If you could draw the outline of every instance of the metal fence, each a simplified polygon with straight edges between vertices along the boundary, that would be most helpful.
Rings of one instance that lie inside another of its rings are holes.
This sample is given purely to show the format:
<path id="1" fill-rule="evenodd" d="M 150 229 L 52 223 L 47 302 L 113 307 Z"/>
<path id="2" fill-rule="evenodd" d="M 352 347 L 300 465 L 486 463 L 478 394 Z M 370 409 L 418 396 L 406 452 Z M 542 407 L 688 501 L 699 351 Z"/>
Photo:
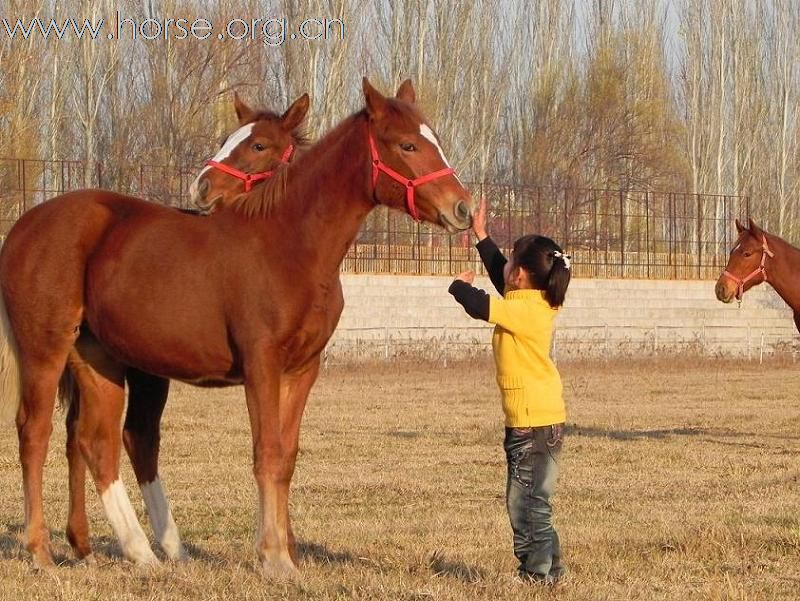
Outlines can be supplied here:
<path id="1" fill-rule="evenodd" d="M 484 195 L 490 204 L 490 232 L 502 249 L 508 250 L 516 238 L 526 233 L 539 233 L 553 238 L 573 256 L 573 273 L 578 277 L 670 279 L 715 279 L 725 262 L 734 237 L 733 219 L 746 219 L 750 213 L 749 199 L 745 197 L 638 191 L 583 189 L 560 189 L 484 184 L 469 185 L 475 196 Z M 87 187 L 106 187 L 174 207 L 189 207 L 187 192 L 195 170 L 161 165 L 106 165 L 81 161 L 44 161 L 0 158 L 0 235 L 4 235 L 23 211 L 65 191 Z M 342 271 L 354 273 L 449 274 L 481 267 L 469 234 L 449 235 L 441 230 L 412 222 L 406 215 L 379 208 L 370 214 L 345 258 Z"/>
<path id="2" fill-rule="evenodd" d="M 476 184 L 472 189 L 486 197 L 490 207 L 489 232 L 502 248 L 508 250 L 517 238 L 530 232 L 550 236 L 573 256 L 573 273 L 578 277 L 667 279 L 715 279 L 724 265 L 735 237 L 733 223 L 735 218 L 745 219 L 750 214 L 748 197 L 586 189 L 557 189 Z M 345 271 L 360 273 L 450 274 L 477 267 L 479 261 L 468 234 L 451 236 L 431 227 L 415 223 L 398 213 L 379 208 L 369 216 L 345 260 Z"/>

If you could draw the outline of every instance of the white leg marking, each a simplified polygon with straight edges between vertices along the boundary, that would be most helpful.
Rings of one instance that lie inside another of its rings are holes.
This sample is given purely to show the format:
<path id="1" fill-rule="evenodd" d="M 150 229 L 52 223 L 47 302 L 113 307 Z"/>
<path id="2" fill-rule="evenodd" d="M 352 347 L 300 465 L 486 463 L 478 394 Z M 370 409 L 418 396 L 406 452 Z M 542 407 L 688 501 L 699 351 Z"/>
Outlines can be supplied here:
<path id="1" fill-rule="evenodd" d="M 121 545 L 123 553 L 129 560 L 142 564 L 150 564 L 158 562 L 141 527 L 131 504 L 125 488 L 119 479 L 111 484 L 101 495 L 101 500 L 110 523 Z"/>
<path id="2" fill-rule="evenodd" d="M 152 527 L 157 540 L 168 557 L 173 560 L 184 560 L 188 558 L 181 542 L 177 526 L 174 521 L 166 494 L 159 478 L 140 487 L 147 509 Z"/>

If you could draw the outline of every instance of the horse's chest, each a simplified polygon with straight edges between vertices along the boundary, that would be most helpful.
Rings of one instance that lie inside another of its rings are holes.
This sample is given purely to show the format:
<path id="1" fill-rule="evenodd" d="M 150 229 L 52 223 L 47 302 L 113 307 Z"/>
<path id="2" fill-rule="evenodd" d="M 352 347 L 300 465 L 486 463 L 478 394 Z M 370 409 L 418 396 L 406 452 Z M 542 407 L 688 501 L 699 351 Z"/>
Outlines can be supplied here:
<path id="1" fill-rule="evenodd" d="M 306 359 L 316 355 L 322 351 L 335 330 L 344 305 L 341 287 L 338 280 L 334 283 L 326 285 L 321 284 L 314 292 L 297 317 L 297 327 L 287 346 L 289 356 L 301 362 Z"/>

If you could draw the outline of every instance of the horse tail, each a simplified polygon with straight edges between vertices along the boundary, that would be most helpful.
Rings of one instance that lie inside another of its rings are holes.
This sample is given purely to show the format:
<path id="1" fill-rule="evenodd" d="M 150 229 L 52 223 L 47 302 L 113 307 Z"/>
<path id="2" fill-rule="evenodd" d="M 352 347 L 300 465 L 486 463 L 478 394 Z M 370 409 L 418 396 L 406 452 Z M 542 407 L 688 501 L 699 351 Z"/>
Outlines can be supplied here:
<path id="1" fill-rule="evenodd" d="M 21 379 L 17 345 L 11 328 L 7 310 L 1 293 L 0 295 L 0 423 L 9 423 L 15 420 L 21 400 Z"/>
<path id="2" fill-rule="evenodd" d="M 65 410 L 70 408 L 71 405 L 79 403 L 80 397 L 80 393 L 79 388 L 70 368 L 66 367 L 61 375 L 58 386 L 57 397 L 61 408 Z"/>

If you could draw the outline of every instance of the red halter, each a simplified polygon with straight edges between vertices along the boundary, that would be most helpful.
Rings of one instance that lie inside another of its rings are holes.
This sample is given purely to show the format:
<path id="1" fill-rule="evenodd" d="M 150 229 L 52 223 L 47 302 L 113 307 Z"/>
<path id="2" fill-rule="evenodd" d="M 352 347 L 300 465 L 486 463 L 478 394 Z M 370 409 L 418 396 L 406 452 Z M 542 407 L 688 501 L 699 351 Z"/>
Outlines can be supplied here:
<path id="1" fill-rule="evenodd" d="M 220 170 L 245 182 L 245 192 L 249 192 L 252 188 L 253 183 L 263 180 L 271 178 L 276 170 L 273 170 L 255 173 L 247 173 L 225 164 L 212 160 L 207 160 L 206 165 Z M 280 163 L 287 164 L 294 150 L 294 145 L 289 145 L 284 152 L 280 159 Z"/>
<path id="2" fill-rule="evenodd" d="M 384 172 L 391 178 L 406 187 L 406 200 L 407 210 L 410 215 L 415 221 L 420 221 L 416 209 L 414 192 L 416 187 L 431 181 L 454 173 L 454 169 L 450 167 L 445 168 L 414 179 L 410 179 L 400 174 L 382 162 L 378 154 L 377 147 L 371 132 L 369 131 L 368 136 L 372 162 L 373 166 L 373 175 L 372 177 L 373 189 L 376 185 L 380 170 Z"/>
<path id="3" fill-rule="evenodd" d="M 762 235 L 762 255 L 759 267 L 754 270 L 744 278 L 740 278 L 728 271 L 724 271 L 723 276 L 731 279 L 737 284 L 736 299 L 741 301 L 744 291 L 744 284 L 759 275 L 763 275 L 763 283 L 768 281 L 765 265 L 767 257 L 773 258 L 774 254 L 770 249 L 767 243 L 766 237 Z"/>

